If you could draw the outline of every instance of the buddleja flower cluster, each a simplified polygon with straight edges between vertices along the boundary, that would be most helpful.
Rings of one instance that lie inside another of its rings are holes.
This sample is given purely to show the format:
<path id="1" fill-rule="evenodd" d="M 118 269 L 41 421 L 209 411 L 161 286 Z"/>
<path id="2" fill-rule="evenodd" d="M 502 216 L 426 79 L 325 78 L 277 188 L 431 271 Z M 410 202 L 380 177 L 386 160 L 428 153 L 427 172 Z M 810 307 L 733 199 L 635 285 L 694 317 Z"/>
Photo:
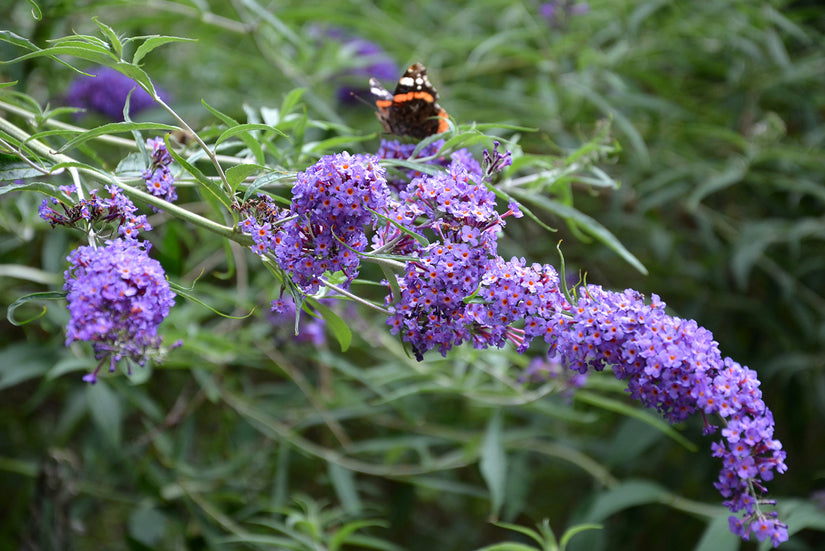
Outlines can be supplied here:
<path id="1" fill-rule="evenodd" d="M 342 154 L 325 157 L 298 177 L 292 206 L 287 212 L 273 208 L 269 216 L 252 216 L 243 224 L 256 240 L 255 252 L 272 255 L 297 286 L 309 293 L 318 290 L 323 272 L 342 270 L 350 282 L 358 274 L 358 263 L 372 254 L 405 256 L 404 272 L 385 284 L 391 289 L 385 300 L 391 331 L 408 343 L 419 360 L 432 348 L 446 354 L 452 347 L 468 342 L 479 349 L 511 343 L 522 353 L 539 337 L 550 345 L 547 359 L 528 368 L 525 379 L 541 379 L 562 365 L 577 374 L 609 368 L 627 384 L 631 396 L 676 423 L 695 413 L 718 416 L 722 421 L 722 439 L 712 445 L 713 453 L 724 461 L 716 486 L 732 513 L 744 512 L 744 518 L 731 517 L 731 530 L 744 538 L 772 539 L 774 546 L 787 539 L 787 528 L 774 513 L 763 513 L 760 506 L 773 503 L 761 498 L 765 482 L 786 470 L 785 455 L 773 434 L 773 417 L 761 398 L 756 373 L 721 355 L 711 333 L 694 322 L 665 314 L 664 304 L 654 295 L 649 306 L 635 290 L 616 294 L 591 285 L 580 288 L 576 300 L 561 291 L 559 275 L 551 265 L 531 264 L 517 257 L 506 261 L 497 253 L 497 237 L 508 216 L 521 216 L 518 206 L 511 202 L 505 213 L 498 213 L 495 194 L 484 184 L 511 163 L 511 154 L 498 152 L 498 143 L 492 153 L 485 151 L 481 166 L 464 150 L 445 157 L 424 147 L 426 163 L 442 168 L 433 174 L 403 170 L 392 186 L 387 185 L 385 171 L 378 165 L 379 157 Z M 379 151 L 384 158 L 395 159 L 414 154 L 414 147 L 396 142 L 383 142 Z M 371 250 L 367 250 L 367 231 L 372 232 Z M 708 435 L 718 429 L 706 421 Z M 573 376 L 571 386 L 583 381 Z"/>
<path id="2" fill-rule="evenodd" d="M 665 305 L 655 294 L 648 306 L 637 291 L 627 290 L 621 293 L 606 291 L 597 285 L 582 287 L 576 305 L 563 301 L 546 329 L 545 339 L 550 345 L 549 357 L 581 373 L 611 367 L 618 378 L 627 381 L 629 394 L 646 406 L 660 411 L 670 422 L 678 422 L 695 413 L 718 416 L 722 421 L 722 439 L 712 444 L 713 455 L 722 459 L 723 466 L 715 486 L 726 499 L 723 503 L 733 512 L 745 511 L 745 518 L 730 517 L 731 531 L 747 539 L 752 532 L 760 541 L 770 538 L 775 546 L 788 539 L 787 526 L 777 520 L 775 512 L 765 515 L 759 506 L 773 501 L 762 501 L 759 495 L 766 490 L 763 483 L 786 471 L 785 455 L 780 442 L 773 437 L 774 425 L 772 414 L 763 401 L 756 373 L 727 357 L 723 358 L 711 333 L 692 320 L 686 320 L 665 314 Z M 705 433 L 714 433 L 718 428 L 706 422 Z"/>
<path id="3" fill-rule="evenodd" d="M 158 356 L 162 340 L 158 333 L 158 326 L 168 314 L 175 297 L 160 263 L 148 256 L 151 245 L 138 240 L 139 232 L 152 230 L 144 215 L 137 214 L 137 207 L 117 186 L 107 186 L 108 196 L 100 196 L 96 190 L 70 204 L 53 198 L 44 200 L 39 209 L 40 217 L 52 224 L 79 228 L 96 236 L 110 225 L 116 226 L 120 238 L 106 240 L 104 246 L 81 246 L 68 255 L 69 267 L 64 274 L 70 320 L 67 327 L 66 346 L 75 341 L 92 341 L 95 356 L 99 361 L 94 371 L 83 378 L 86 382 L 95 383 L 102 367 L 107 364 L 112 372 L 119 362 L 125 359 L 130 372 L 132 362 L 142 366 L 150 358 Z M 169 155 L 162 140 L 148 141 L 153 148 L 152 174 L 167 169 Z M 75 195 L 75 188 L 61 187 L 61 191 L 71 198 Z M 166 199 L 174 199 L 174 189 L 164 191 Z"/>
<path id="4" fill-rule="evenodd" d="M 70 320 L 67 329 L 66 346 L 75 340 L 92 341 L 96 357 L 100 362 L 94 371 L 84 377 L 85 381 L 94 383 L 101 368 L 108 360 L 110 371 L 114 371 L 117 363 L 126 357 L 141 365 L 160 347 L 161 338 L 157 333 L 158 327 L 174 304 L 175 293 L 171 290 L 160 263 L 148 256 L 149 244 L 130 239 L 116 239 L 107 242 L 103 247 L 84 246 L 72 251 L 68 258 L 70 266 L 64 274 Z"/>

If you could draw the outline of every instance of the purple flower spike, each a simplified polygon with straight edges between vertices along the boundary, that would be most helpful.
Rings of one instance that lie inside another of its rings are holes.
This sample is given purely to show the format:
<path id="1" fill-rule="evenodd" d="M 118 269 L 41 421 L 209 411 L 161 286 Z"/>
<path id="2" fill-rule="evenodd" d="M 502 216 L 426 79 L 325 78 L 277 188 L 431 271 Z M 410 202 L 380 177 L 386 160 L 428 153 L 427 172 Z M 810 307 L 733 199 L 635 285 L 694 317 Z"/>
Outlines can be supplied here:
<path id="1" fill-rule="evenodd" d="M 723 439 L 712 444 L 713 455 L 722 459 L 723 466 L 714 485 L 725 499 L 724 504 L 734 513 L 745 510 L 744 519 L 732 517 L 730 521 L 731 530 L 746 539 L 751 531 L 760 541 L 770 537 L 775 547 L 788 538 L 786 525 L 776 520 L 776 515 L 763 513 L 759 506 L 774 503 L 761 498 L 765 482 L 787 469 L 781 443 L 773 437 L 774 425 L 772 413 L 763 401 L 756 372 L 728 358 L 723 358 L 711 333 L 692 320 L 686 320 L 665 314 L 665 304 L 654 294 L 650 305 L 645 304 L 642 295 L 630 289 L 621 293 L 606 291 L 599 286 L 589 285 L 580 289 L 580 295 L 575 306 L 562 300 L 553 319 L 546 327 L 545 339 L 550 345 L 549 357 L 581 373 L 611 367 L 618 378 L 627 381 L 629 394 L 647 407 L 660 411 L 670 422 L 682 421 L 693 413 L 721 418 Z"/>

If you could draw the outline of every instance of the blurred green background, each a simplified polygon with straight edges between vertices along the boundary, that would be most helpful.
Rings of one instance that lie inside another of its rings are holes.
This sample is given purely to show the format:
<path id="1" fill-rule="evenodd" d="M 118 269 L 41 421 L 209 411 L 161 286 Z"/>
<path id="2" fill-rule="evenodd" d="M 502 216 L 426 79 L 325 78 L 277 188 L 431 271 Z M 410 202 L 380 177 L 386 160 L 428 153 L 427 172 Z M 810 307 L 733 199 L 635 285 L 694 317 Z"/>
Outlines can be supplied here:
<path id="1" fill-rule="evenodd" d="M 310 130 L 311 137 L 356 136 L 341 146 L 351 151 L 375 151 L 379 126 L 369 105 L 339 97 L 339 88 L 366 88 L 361 70 L 376 60 L 357 56 L 334 32 L 374 42 L 400 70 L 416 60 L 426 64 L 444 107 L 458 124 L 498 123 L 530 127 L 536 131 L 494 131 L 518 142 L 525 154 L 565 156 L 592 137 L 598 121 L 608 119 L 620 152 L 596 163 L 619 189 L 572 181 L 569 202 L 608 229 L 647 269 L 644 275 L 600 241 L 558 218 L 539 214 L 558 233 L 548 233 L 525 219 L 508 225 L 502 253 L 555 264 L 560 238 L 569 271 L 585 270 L 590 283 L 659 294 L 677 316 L 695 319 L 713 332 L 723 353 L 756 370 L 788 456 L 789 472 L 771 482 L 769 496 L 804 508 L 807 515 L 787 549 L 823 549 L 825 427 L 825 10 L 818 1 L 625 1 L 557 2 L 550 17 L 545 3 L 488 0 L 411 2 L 79 1 L 38 2 L 43 18 L 33 19 L 28 1 L 0 9 L 1 26 L 42 46 L 63 35 L 97 33 L 94 15 L 124 36 L 170 34 L 198 41 L 167 45 L 146 57 L 144 68 L 192 127 L 207 133 L 218 124 L 200 100 L 240 120 L 264 107 L 277 108 L 293 88 L 304 87 L 303 106 L 311 119 L 329 123 Z M 17 327 L 4 321 L 0 347 L 0 490 L 0 549 L 334 549 L 344 526 L 359 535 L 341 548 L 472 549 L 521 536 L 491 524 L 491 496 L 478 462 L 501 461 L 508 478 L 499 519 L 532 527 L 546 517 L 558 534 L 576 522 L 602 521 L 605 529 L 577 537 L 583 549 L 734 549 L 713 485 L 719 468 L 697 419 L 678 429 L 694 449 L 669 436 L 629 402 L 609 374 L 595 376 L 575 395 L 554 387 L 520 391 L 516 370 L 527 362 L 511 352 L 463 350 L 415 364 L 375 318 L 347 311 L 358 338 L 344 355 L 334 342 L 315 348 L 290 339 L 289 328 L 272 326 L 260 312 L 273 297 L 272 282 L 250 255 L 170 222 L 148 236 L 172 280 L 187 284 L 204 274 L 195 291 L 217 309 L 242 314 L 257 306 L 253 319 L 228 320 L 182 298 L 166 323 L 168 338 L 186 342 L 162 367 L 131 382 L 120 376 L 88 388 L 76 370 L 90 367 L 89 352 L 63 349 L 66 312 L 55 304 L 35 323 Z M 20 193 L 0 197 L 1 264 L 28 266 L 59 275 L 77 236 L 49 228 L 37 218 L 38 196 Z M 44 105 L 60 106 L 76 73 L 50 60 L 36 59 L 0 67 L 0 77 Z M 0 301 L 5 307 L 27 293 L 61 287 L 4 270 L 0 275 Z M 82 153 L 112 169 L 128 149 L 86 145 Z M 155 109 L 136 118 L 171 123 L 169 116 Z M 707 530 L 708 516 L 722 514 L 722 530 Z M 106 121 L 92 114 L 74 123 L 89 127 Z M 3 42 L 0 60 L 23 53 Z"/>

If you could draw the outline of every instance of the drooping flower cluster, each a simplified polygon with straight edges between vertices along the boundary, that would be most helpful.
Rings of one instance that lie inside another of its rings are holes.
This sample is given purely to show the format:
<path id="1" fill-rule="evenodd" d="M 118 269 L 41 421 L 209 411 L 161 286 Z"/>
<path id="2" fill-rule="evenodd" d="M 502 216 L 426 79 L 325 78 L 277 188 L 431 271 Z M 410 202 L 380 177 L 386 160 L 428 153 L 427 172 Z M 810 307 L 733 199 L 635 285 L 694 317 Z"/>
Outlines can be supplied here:
<path id="1" fill-rule="evenodd" d="M 162 137 L 146 140 L 146 147 L 151 149 L 151 165 L 142 173 L 148 192 L 167 201 L 171 202 L 177 199 L 176 190 L 174 184 L 174 178 L 169 167 L 172 161 L 172 158 Z"/>
<path id="2" fill-rule="evenodd" d="M 161 338 L 157 333 L 158 327 L 174 304 L 175 293 L 171 290 L 160 263 L 148 256 L 149 245 L 130 239 L 115 239 L 98 248 L 83 246 L 76 249 L 67 257 L 70 265 L 64 274 L 70 320 L 67 329 L 66 346 L 75 340 L 92 342 L 96 357 L 100 362 L 94 372 L 84 377 L 85 381 L 96 383 L 98 373 L 108 358 L 110 371 L 114 371 L 117 361 L 127 358 L 142 366 L 160 347 Z"/>
<path id="3" fill-rule="evenodd" d="M 153 227 L 148 223 L 145 215 L 136 214 L 137 208 L 131 200 L 116 186 L 105 186 L 110 196 L 102 197 L 97 194 L 97 190 L 92 190 L 87 198 L 80 199 L 75 203 L 68 205 L 61 201 L 52 197 L 44 199 L 39 208 L 39 216 L 53 226 L 62 225 L 69 227 L 77 227 L 81 220 L 88 224 L 94 225 L 113 223 L 117 225 L 119 234 L 123 237 L 129 239 L 136 239 L 141 231 L 150 231 Z M 60 190 L 71 197 L 76 193 L 73 186 L 61 186 Z M 59 210 L 54 209 L 55 205 L 59 205 Z"/>
<path id="4" fill-rule="evenodd" d="M 96 67 L 87 71 L 91 76 L 82 75 L 72 82 L 66 94 L 66 101 L 68 105 L 97 112 L 114 121 L 122 121 L 125 103 L 130 91 L 134 89 L 129 100 L 129 113 L 130 117 L 155 105 L 153 98 L 132 79 L 113 69 L 106 67 Z M 168 93 L 156 87 L 157 93 L 165 102 L 168 98 Z"/>
<path id="5" fill-rule="evenodd" d="M 787 526 L 777 520 L 775 512 L 768 516 L 760 511 L 759 505 L 766 502 L 756 494 L 766 491 L 762 483 L 787 470 L 780 442 L 773 437 L 774 426 L 772 414 L 763 401 L 756 373 L 729 358 L 723 358 L 711 333 L 692 320 L 686 320 L 665 314 L 665 305 L 654 294 L 650 306 L 637 291 L 610 292 L 592 284 L 582 288 L 576 305 L 560 302 L 556 314 L 546 328 L 545 340 L 550 344 L 549 357 L 583 374 L 589 369 L 601 370 L 609 366 L 619 378 L 627 381 L 629 394 L 647 407 L 659 410 L 670 422 L 678 422 L 697 412 L 721 417 L 723 421 L 722 439 L 712 445 L 714 456 L 722 458 L 723 466 L 715 486 L 726 499 L 723 503 L 733 512 L 745 511 L 744 519 L 731 516 L 731 530 L 745 538 L 752 532 L 759 540 L 770 538 L 775 546 L 787 539 Z M 707 424 L 706 432 L 711 433 L 717 428 Z"/>

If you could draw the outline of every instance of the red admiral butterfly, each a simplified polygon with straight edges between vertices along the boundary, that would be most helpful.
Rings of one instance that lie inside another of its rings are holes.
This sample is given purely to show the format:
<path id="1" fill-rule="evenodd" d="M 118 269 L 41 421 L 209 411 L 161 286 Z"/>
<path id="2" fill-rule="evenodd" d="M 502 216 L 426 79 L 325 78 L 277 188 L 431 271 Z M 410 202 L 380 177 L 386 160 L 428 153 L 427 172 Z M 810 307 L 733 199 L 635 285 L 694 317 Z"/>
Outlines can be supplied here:
<path id="1" fill-rule="evenodd" d="M 428 79 L 426 69 L 421 63 L 411 65 L 397 83 L 394 93 L 390 93 L 374 78 L 370 79 L 370 91 L 376 98 L 375 103 L 378 109 L 377 116 L 387 132 L 398 135 L 406 135 L 419 139 L 438 133 L 445 132 L 449 128 L 446 111 L 437 104 L 438 93 Z"/>

